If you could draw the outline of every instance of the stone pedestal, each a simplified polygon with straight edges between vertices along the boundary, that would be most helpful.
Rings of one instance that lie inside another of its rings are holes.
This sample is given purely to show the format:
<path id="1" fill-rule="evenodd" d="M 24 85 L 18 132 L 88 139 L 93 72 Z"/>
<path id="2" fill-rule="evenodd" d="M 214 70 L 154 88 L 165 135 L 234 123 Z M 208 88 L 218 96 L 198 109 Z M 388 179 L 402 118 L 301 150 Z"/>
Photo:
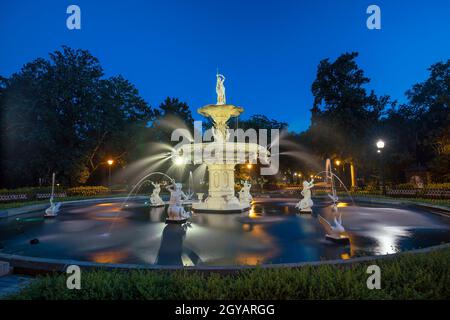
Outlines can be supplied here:
<path id="1" fill-rule="evenodd" d="M 194 212 L 213 212 L 217 211 L 221 213 L 237 213 L 249 210 L 249 205 L 240 203 L 235 194 L 234 185 L 235 187 L 234 176 L 234 170 L 235 164 L 208 164 L 209 178 L 209 184 L 208 197 L 205 201 L 197 203 L 193 203 L 193 207 Z"/>

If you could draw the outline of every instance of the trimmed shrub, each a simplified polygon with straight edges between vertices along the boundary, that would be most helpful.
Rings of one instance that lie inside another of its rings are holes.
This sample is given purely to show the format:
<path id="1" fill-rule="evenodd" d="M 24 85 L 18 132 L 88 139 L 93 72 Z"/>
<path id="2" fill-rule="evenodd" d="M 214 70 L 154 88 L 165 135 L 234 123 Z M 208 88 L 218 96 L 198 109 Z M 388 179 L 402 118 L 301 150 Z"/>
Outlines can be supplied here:
<path id="1" fill-rule="evenodd" d="M 9 297 L 15 299 L 36 299 L 40 300 L 67 299 L 88 299 L 92 300 L 105 299 L 125 299 L 129 300 L 142 299 L 226 299 L 230 300 L 265 299 L 450 299 L 450 249 L 442 249 L 434 252 L 412 254 L 404 253 L 386 260 L 377 260 L 347 265 L 332 265 L 310 266 L 298 268 L 260 269 L 242 271 L 232 275 L 222 275 L 215 273 L 201 273 L 182 271 L 169 272 L 157 271 L 99 271 L 83 272 L 81 290 L 68 290 L 66 286 L 66 274 L 41 277 L 16 295 Z M 366 285 L 367 277 L 367 265 L 377 264 L 382 270 L 381 290 L 369 290 Z"/>
<path id="2" fill-rule="evenodd" d="M 25 188 L 9 189 L 0 189 L 0 198 L 0 202 L 5 202 L 21 200 L 30 200 L 37 199 L 38 194 L 51 194 L 51 187 L 23 187 Z M 59 194 L 64 193 L 64 188 L 55 186 L 55 194 Z M 24 196 L 17 199 L 7 196 L 15 196 L 13 195 Z M 1 196 L 6 196 L 2 198 Z"/>
<path id="3" fill-rule="evenodd" d="M 67 189 L 66 191 L 68 196 L 92 196 L 108 194 L 109 190 L 107 187 L 101 186 L 79 186 L 81 187 L 76 187 Z"/>

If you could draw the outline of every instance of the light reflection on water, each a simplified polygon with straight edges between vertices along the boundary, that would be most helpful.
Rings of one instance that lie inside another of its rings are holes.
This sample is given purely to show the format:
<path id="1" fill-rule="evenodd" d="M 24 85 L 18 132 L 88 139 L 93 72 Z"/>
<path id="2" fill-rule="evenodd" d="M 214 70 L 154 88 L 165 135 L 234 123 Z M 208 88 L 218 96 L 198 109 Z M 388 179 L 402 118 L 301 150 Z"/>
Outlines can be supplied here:
<path id="1" fill-rule="evenodd" d="M 165 207 L 151 208 L 135 203 L 122 210 L 119 203 L 110 202 L 101 204 L 62 207 L 61 215 L 52 220 L 34 219 L 18 221 L 11 219 L 0 219 L 0 241 L 4 247 L 3 252 L 42 257 L 85 260 L 103 263 L 143 263 L 167 265 L 249 265 L 302 262 L 329 259 L 348 259 L 354 256 L 373 254 L 388 254 L 450 241 L 450 220 L 409 208 L 391 208 L 368 206 L 339 205 L 350 240 L 350 246 L 339 246 L 324 239 L 324 232 L 317 220 L 317 213 L 329 219 L 332 215 L 331 207 L 318 201 L 313 214 L 297 214 L 294 203 L 255 203 L 247 214 L 194 214 L 190 226 L 164 224 L 166 213 Z M 33 246 L 29 244 L 29 239 L 39 238 L 41 243 Z M 29 217 L 37 216 L 30 213 Z"/>
<path id="2" fill-rule="evenodd" d="M 391 254 L 400 251 L 399 242 L 400 237 L 407 237 L 411 235 L 411 232 L 410 232 L 404 228 L 400 227 L 392 226 L 381 226 L 379 231 L 374 231 L 371 236 L 376 239 L 379 245 L 374 249 L 380 254 Z"/>

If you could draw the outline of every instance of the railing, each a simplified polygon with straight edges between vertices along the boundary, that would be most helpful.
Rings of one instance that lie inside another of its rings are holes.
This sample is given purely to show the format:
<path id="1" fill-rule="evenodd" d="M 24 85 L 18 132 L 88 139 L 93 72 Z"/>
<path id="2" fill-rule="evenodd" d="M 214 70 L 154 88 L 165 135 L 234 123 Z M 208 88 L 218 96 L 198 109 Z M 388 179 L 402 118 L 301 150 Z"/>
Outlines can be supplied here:
<path id="1" fill-rule="evenodd" d="M 445 200 L 450 199 L 450 189 L 446 188 L 403 188 L 387 187 L 385 196 L 396 198 L 412 198 L 435 199 L 440 199 Z M 49 192 L 34 193 L 32 192 L 19 192 L 15 193 L 11 192 L 0 194 L 0 202 L 14 202 L 49 199 L 51 195 Z M 271 194 L 272 193 L 280 193 L 288 195 L 299 195 L 303 187 L 300 185 L 291 185 L 289 186 L 282 186 L 265 187 L 263 193 Z M 382 196 L 381 190 L 357 190 L 349 192 L 353 196 L 364 196 L 368 197 L 373 196 Z M 320 186 L 313 188 L 313 195 L 320 195 L 328 193 L 330 189 Z M 71 195 L 65 191 L 60 191 L 55 193 L 55 198 L 62 198 Z M 342 195 L 346 194 L 345 190 L 338 188 L 338 194 Z M 254 189 L 255 192 L 259 190 Z"/>
<path id="2" fill-rule="evenodd" d="M 2 194 L 4 195 L 0 195 L 0 202 L 17 201 L 21 201 L 28 200 L 28 195 L 26 194 Z"/>
<path id="3" fill-rule="evenodd" d="M 412 198 L 435 199 L 450 199 L 450 188 L 405 188 L 387 187 L 385 196 L 397 198 Z M 382 191 L 375 189 L 362 189 L 358 190 L 353 190 L 349 192 L 353 196 L 383 196 Z M 291 193 L 299 192 L 302 190 L 302 186 L 298 185 L 291 185 L 282 188 L 284 192 Z M 313 195 L 318 195 L 325 194 L 330 192 L 329 188 L 321 186 L 313 188 Z M 345 190 L 341 188 L 337 188 L 338 194 L 346 194 Z"/>
<path id="4" fill-rule="evenodd" d="M 49 199 L 51 197 L 51 193 L 45 193 L 43 194 L 40 193 L 36 194 L 36 199 Z M 64 192 L 60 192 L 62 193 L 55 193 L 54 196 L 56 198 L 66 197 L 68 195 Z"/>
<path id="5" fill-rule="evenodd" d="M 415 197 L 433 199 L 450 199 L 450 189 L 434 189 L 430 188 L 430 189 L 425 188 L 421 189 L 396 189 L 392 188 L 386 190 L 386 195 L 393 197 Z"/>

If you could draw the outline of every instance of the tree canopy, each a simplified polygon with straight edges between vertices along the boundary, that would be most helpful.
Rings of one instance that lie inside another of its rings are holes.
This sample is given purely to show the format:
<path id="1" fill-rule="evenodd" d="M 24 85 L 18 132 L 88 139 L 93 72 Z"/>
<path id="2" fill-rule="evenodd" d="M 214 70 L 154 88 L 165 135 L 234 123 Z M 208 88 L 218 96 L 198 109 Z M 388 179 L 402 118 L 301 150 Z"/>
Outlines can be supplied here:
<path id="1" fill-rule="evenodd" d="M 390 159 L 393 168 L 392 175 L 400 166 L 404 168 L 410 166 L 423 167 L 428 168 L 433 176 L 433 181 L 450 181 L 450 115 L 449 111 L 450 99 L 450 60 L 445 61 L 434 64 L 428 69 L 429 77 L 425 81 L 413 85 L 411 89 L 406 92 L 407 103 L 388 110 L 386 118 L 382 120 L 381 127 L 388 137 L 392 145 Z"/>
<path id="2" fill-rule="evenodd" d="M 311 126 L 308 133 L 311 140 L 311 145 L 317 153 L 325 157 L 334 155 L 344 159 L 349 159 L 362 161 L 364 154 L 361 149 L 362 138 L 367 137 L 376 124 L 383 110 L 390 101 L 388 96 L 377 96 L 373 91 L 367 92 L 365 87 L 371 80 L 364 75 L 364 71 L 356 64 L 357 52 L 341 54 L 333 63 L 328 59 L 322 60 L 318 65 L 316 78 L 311 87 L 314 98 L 313 105 L 311 109 Z"/>
<path id="3" fill-rule="evenodd" d="M 64 47 L 48 55 L 48 59 L 39 58 L 23 66 L 21 70 L 10 77 L 1 79 L 0 104 L 2 119 L 1 132 L 2 136 L 3 178 L 10 185 L 36 185 L 39 179 L 51 176 L 51 171 L 56 171 L 61 181 L 71 184 L 86 183 L 108 156 L 119 162 L 124 159 L 129 145 L 138 131 L 146 126 L 154 118 L 155 113 L 147 103 L 140 97 L 137 89 L 127 80 L 120 76 L 105 78 L 103 70 L 97 58 L 93 57 L 88 51 Z"/>
<path id="4" fill-rule="evenodd" d="M 140 96 L 136 87 L 121 75 L 106 77 L 99 61 L 87 51 L 64 47 L 49 54 L 48 58 L 39 58 L 24 65 L 21 70 L 8 77 L 0 77 L 1 164 L 0 184 L 7 187 L 33 185 L 48 179 L 56 171 L 60 182 L 70 185 L 101 182 L 107 159 L 113 159 L 117 165 L 122 166 L 160 151 L 159 147 L 174 144 L 170 139 L 173 129 L 184 128 L 193 134 L 193 118 L 189 105 L 175 97 L 167 97 L 155 110 Z M 230 128 L 234 128 L 233 121 L 242 129 L 278 129 L 283 131 L 280 149 L 280 173 L 291 176 L 298 171 L 308 174 L 320 171 L 325 157 L 338 158 L 347 163 L 356 164 L 358 176 L 371 180 L 379 169 L 374 142 L 379 138 L 386 140 L 385 169 L 388 182 L 404 182 L 404 170 L 415 165 L 429 169 L 434 181 L 450 181 L 450 151 L 450 60 L 430 65 L 428 79 L 413 85 L 406 93 L 407 102 L 399 105 L 388 96 L 375 94 L 373 90 L 369 90 L 370 80 L 356 61 L 359 54 L 353 52 L 343 54 L 333 61 L 325 59 L 318 64 L 316 77 L 310 88 L 314 97 L 311 109 L 311 125 L 305 132 L 288 132 L 287 124 L 260 114 L 253 115 L 246 119 L 230 120 Z M 211 123 L 210 119 L 206 119 L 206 129 Z M 288 159 L 286 155 L 295 156 L 296 160 Z"/>

